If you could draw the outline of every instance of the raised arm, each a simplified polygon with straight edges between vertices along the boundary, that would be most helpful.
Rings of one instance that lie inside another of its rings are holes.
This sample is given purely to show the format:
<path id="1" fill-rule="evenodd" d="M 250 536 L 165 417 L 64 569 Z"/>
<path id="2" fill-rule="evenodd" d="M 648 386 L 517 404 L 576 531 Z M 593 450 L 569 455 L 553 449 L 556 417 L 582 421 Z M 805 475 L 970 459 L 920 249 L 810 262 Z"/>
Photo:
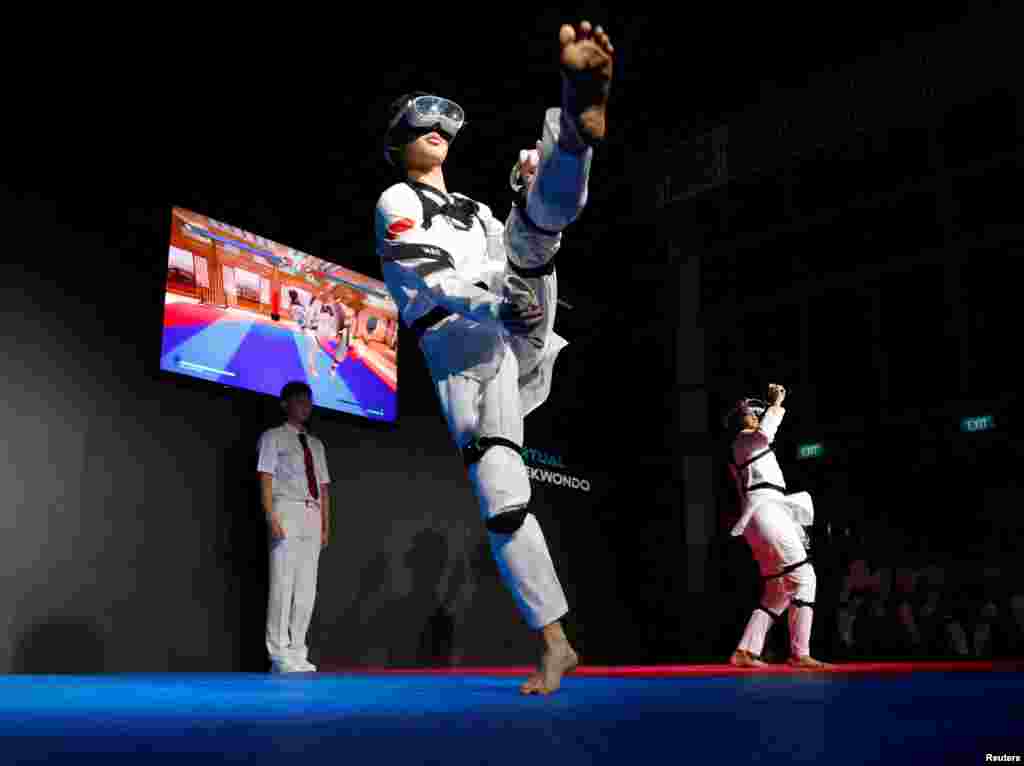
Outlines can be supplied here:
<path id="1" fill-rule="evenodd" d="M 776 384 L 769 384 L 768 400 L 769 406 L 760 419 L 759 431 L 763 433 L 769 443 L 773 442 L 778 428 L 784 418 L 785 409 L 781 406 L 786 396 L 786 391 L 783 386 Z"/>

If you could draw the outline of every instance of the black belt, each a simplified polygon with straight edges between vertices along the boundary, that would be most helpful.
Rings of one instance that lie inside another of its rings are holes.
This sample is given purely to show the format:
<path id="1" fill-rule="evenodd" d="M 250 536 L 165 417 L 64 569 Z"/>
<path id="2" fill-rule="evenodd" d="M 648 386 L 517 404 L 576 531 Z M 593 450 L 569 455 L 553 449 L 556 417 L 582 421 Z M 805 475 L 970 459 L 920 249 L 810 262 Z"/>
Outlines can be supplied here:
<path id="1" fill-rule="evenodd" d="M 443 307 L 438 305 L 422 316 L 412 322 L 410 327 L 419 341 L 427 330 L 455 313 Z M 474 285 L 484 290 L 488 290 L 488 285 L 482 282 L 478 282 Z"/>
<path id="2" fill-rule="evenodd" d="M 787 490 L 785 487 L 766 482 L 762 482 L 751 486 L 746 489 L 746 493 L 761 489 L 773 489 L 783 494 L 787 494 Z"/>
<path id="3" fill-rule="evenodd" d="M 777 573 L 772 575 L 762 575 L 761 579 L 765 581 L 783 576 L 790 573 L 796 569 L 801 567 L 810 563 L 810 558 L 805 558 L 804 560 L 785 567 Z"/>
<path id="4" fill-rule="evenodd" d="M 418 339 L 422 338 L 423 334 L 430 328 L 446 318 L 452 315 L 452 312 L 441 306 L 435 306 L 432 310 L 415 320 L 410 326 Z"/>

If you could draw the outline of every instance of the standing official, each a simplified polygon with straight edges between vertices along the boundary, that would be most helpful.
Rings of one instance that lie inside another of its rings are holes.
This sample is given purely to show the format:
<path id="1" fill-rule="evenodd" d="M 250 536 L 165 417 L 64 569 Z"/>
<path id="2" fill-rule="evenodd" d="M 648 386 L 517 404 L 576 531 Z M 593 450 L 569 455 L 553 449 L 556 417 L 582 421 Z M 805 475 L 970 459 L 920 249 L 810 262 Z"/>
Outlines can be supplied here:
<path id="1" fill-rule="evenodd" d="M 329 475 L 323 443 L 307 431 L 306 424 L 312 412 L 312 392 L 305 382 L 289 382 L 282 390 L 280 400 L 287 419 L 283 425 L 264 432 L 259 441 L 258 471 L 261 479 L 263 509 L 270 529 L 270 583 L 267 618 L 266 643 L 273 672 L 315 672 L 316 666 L 309 662 L 306 638 L 315 603 L 319 556 L 329 539 Z"/>

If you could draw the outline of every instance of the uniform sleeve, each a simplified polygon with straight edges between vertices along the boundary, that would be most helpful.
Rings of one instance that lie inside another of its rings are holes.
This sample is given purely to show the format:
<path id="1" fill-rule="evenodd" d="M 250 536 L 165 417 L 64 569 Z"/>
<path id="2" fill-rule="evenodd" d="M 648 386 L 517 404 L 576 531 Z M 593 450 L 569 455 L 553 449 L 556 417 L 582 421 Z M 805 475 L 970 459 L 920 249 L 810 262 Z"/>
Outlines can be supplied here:
<path id="1" fill-rule="evenodd" d="M 257 468 L 258 472 L 274 474 L 277 466 L 277 455 L 278 453 L 273 432 L 267 430 L 260 438 L 258 444 L 258 464 Z"/>
<path id="2" fill-rule="evenodd" d="M 782 407 L 769 407 L 760 419 L 760 425 L 758 431 L 763 434 L 769 444 L 773 442 L 775 438 L 776 432 L 783 419 L 785 411 Z"/>
<path id="3" fill-rule="evenodd" d="M 384 279 L 399 308 L 400 314 L 407 325 L 436 306 L 441 306 L 453 312 L 481 322 L 496 322 L 504 299 L 499 295 L 481 288 L 457 274 L 452 254 L 431 242 L 429 232 L 422 228 L 422 210 L 418 199 L 412 193 L 405 195 L 401 186 L 387 190 L 378 201 L 375 225 L 377 254 L 381 258 Z"/>

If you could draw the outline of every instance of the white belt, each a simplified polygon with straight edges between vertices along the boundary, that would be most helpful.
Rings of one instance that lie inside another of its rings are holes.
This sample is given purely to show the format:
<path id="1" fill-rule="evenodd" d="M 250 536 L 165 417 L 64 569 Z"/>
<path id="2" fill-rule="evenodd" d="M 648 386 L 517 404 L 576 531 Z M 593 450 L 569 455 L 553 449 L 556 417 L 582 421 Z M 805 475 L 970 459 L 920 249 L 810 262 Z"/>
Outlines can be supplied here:
<path id="1" fill-rule="evenodd" d="M 310 498 L 302 500 L 293 499 L 277 498 L 274 503 L 281 505 L 302 505 L 306 507 L 320 508 L 320 501 Z"/>

